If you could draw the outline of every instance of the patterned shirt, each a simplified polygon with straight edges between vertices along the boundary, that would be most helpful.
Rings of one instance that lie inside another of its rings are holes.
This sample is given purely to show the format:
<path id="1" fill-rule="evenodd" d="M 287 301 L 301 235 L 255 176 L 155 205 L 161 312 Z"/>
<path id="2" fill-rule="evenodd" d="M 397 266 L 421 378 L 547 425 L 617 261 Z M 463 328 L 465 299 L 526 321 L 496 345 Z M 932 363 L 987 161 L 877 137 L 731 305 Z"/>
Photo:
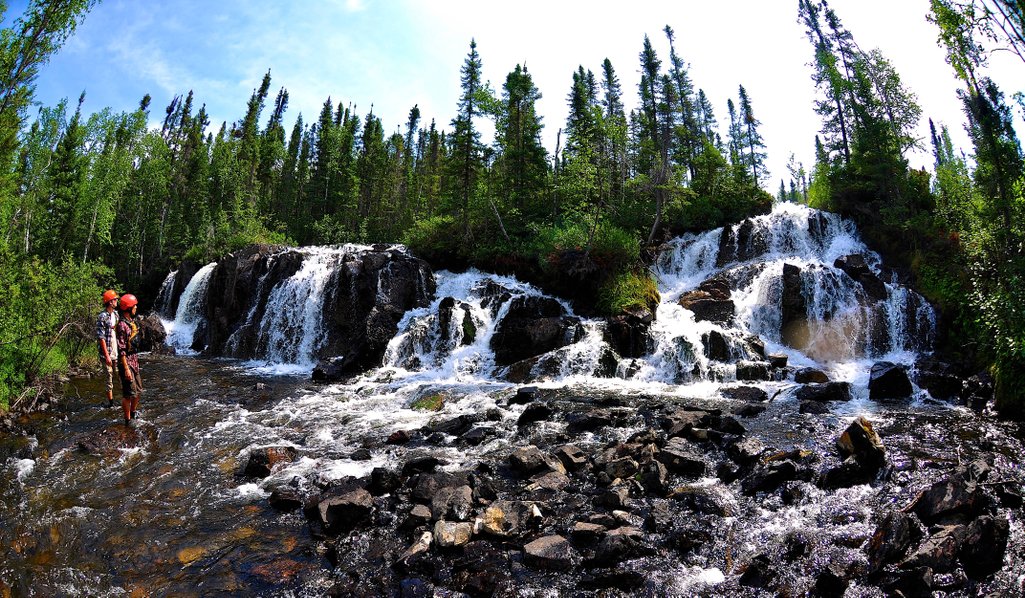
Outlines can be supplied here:
<path id="1" fill-rule="evenodd" d="M 115 331 L 119 320 L 117 313 L 104 310 L 99 313 L 96 324 L 96 333 L 98 354 L 101 361 L 105 361 L 103 350 L 98 341 L 102 340 L 106 341 L 107 350 L 112 362 L 116 361 L 119 354 Z"/>
<path id="2" fill-rule="evenodd" d="M 129 367 L 137 371 L 139 366 L 135 348 L 138 327 L 132 318 L 124 318 L 119 321 L 116 328 L 117 334 L 117 344 L 119 352 L 123 355 Z"/>

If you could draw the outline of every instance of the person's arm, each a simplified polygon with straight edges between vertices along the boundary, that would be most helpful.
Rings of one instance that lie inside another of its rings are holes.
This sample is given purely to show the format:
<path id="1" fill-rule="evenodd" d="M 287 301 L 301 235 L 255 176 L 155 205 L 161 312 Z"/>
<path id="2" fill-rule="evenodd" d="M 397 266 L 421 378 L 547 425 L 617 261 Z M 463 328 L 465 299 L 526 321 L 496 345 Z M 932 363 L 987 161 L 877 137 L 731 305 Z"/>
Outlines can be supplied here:
<path id="1" fill-rule="evenodd" d="M 99 341 L 101 349 L 105 359 L 105 362 L 108 367 L 112 366 L 112 360 L 109 353 L 107 344 L 105 339 L 100 339 Z"/>
<path id="2" fill-rule="evenodd" d="M 126 353 L 127 345 L 126 335 L 124 331 L 125 327 L 122 322 L 119 322 L 116 331 L 117 342 L 119 351 L 119 364 L 121 368 L 122 374 L 128 381 L 132 381 L 132 374 L 127 362 L 127 357 Z"/>

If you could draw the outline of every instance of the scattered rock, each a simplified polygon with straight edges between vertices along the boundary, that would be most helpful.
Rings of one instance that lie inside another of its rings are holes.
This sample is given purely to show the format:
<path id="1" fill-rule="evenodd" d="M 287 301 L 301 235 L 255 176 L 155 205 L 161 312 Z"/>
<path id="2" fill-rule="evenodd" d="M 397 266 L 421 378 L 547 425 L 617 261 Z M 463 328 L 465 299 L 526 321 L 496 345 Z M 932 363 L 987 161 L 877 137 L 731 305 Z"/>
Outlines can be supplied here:
<path id="1" fill-rule="evenodd" d="M 678 302 L 680 306 L 693 312 L 695 321 L 708 321 L 721 324 L 730 323 L 734 319 L 735 305 L 733 301 L 728 299 L 718 299 L 712 294 L 706 291 L 696 290 L 687 292 L 681 296 Z"/>
<path id="2" fill-rule="evenodd" d="M 859 417 L 850 425 L 836 442 L 837 448 L 842 457 L 853 456 L 859 464 L 871 468 L 879 469 L 885 462 L 885 449 L 879 436 L 873 429 L 871 423 L 863 417 Z"/>
<path id="3" fill-rule="evenodd" d="M 592 432 L 611 425 L 613 420 L 607 412 L 599 410 L 583 413 L 575 413 L 567 416 L 567 433 L 576 434 L 584 432 Z"/>
<path id="4" fill-rule="evenodd" d="M 892 563 L 904 558 L 910 547 L 921 539 L 922 533 L 919 525 L 911 515 L 898 510 L 890 510 L 883 516 L 866 545 L 866 552 L 871 570 L 877 571 L 887 564 Z"/>
<path id="5" fill-rule="evenodd" d="M 274 468 L 278 465 L 284 463 L 290 463 L 295 460 L 298 454 L 297 450 L 293 447 L 287 446 L 278 446 L 274 447 L 267 447 L 259 449 L 255 449 L 250 452 L 248 460 L 244 470 L 244 475 L 251 477 L 264 478 L 270 475 Z"/>
<path id="6" fill-rule="evenodd" d="M 532 528 L 541 522 L 542 514 L 536 503 L 532 502 L 510 501 L 500 500 L 492 502 L 482 515 L 482 529 L 489 534 L 500 537 L 510 537 L 517 536 Z"/>
<path id="7" fill-rule="evenodd" d="M 996 517 L 984 515 L 971 522 L 965 531 L 964 540 L 959 555 L 960 561 L 967 575 L 974 579 L 982 579 L 998 571 L 1002 568 L 1009 535 L 1009 520 L 1004 516 Z"/>
<path id="8" fill-rule="evenodd" d="M 720 392 L 724 397 L 735 400 L 743 401 L 751 403 L 758 402 L 765 402 L 770 399 L 766 391 L 760 388 L 751 386 L 736 386 L 722 389 Z"/>
<path id="9" fill-rule="evenodd" d="M 698 450 L 689 443 L 681 438 L 676 437 L 671 439 L 656 457 L 671 472 L 683 475 L 701 476 L 705 474 L 707 467 L 704 457 Z"/>
<path id="10" fill-rule="evenodd" d="M 799 401 L 851 401 L 850 383 L 844 382 L 827 382 L 825 383 L 817 383 L 807 384 L 801 387 L 797 390 L 796 397 Z"/>
<path id="11" fill-rule="evenodd" d="M 540 537 L 524 546 L 524 562 L 529 566 L 540 569 L 563 570 L 573 565 L 574 561 L 579 560 L 579 555 L 564 537 L 557 535 Z"/>
<path id="12" fill-rule="evenodd" d="M 740 440 L 731 445 L 727 451 L 731 459 L 742 465 L 748 464 L 753 462 L 767 449 L 761 441 L 753 437 L 748 437 Z"/>
<path id="13" fill-rule="evenodd" d="M 927 566 L 935 572 L 944 573 L 953 570 L 957 565 L 957 556 L 961 545 L 965 537 L 966 527 L 958 525 L 941 527 L 939 531 L 931 536 L 906 559 L 901 563 L 901 567 L 907 569 L 915 569 Z"/>
<path id="14" fill-rule="evenodd" d="M 303 503 L 302 497 L 296 489 L 290 488 L 279 488 L 272 491 L 268 500 L 271 507 L 277 510 L 286 512 L 293 511 L 302 507 Z"/>
<path id="15" fill-rule="evenodd" d="M 399 444 L 406 444 L 411 440 L 411 436 L 409 432 L 405 430 L 399 430 L 390 434 L 386 440 L 386 444 L 394 445 Z"/>
<path id="16" fill-rule="evenodd" d="M 805 400 L 800 402 L 799 407 L 799 413 L 817 415 L 821 415 L 829 413 L 829 408 L 825 402 L 822 402 L 810 400 Z"/>
<path id="17" fill-rule="evenodd" d="M 770 354 L 766 355 L 766 359 L 771 367 L 778 369 L 786 368 L 788 363 L 788 355 L 780 353 L 775 354 Z"/>
<path id="18" fill-rule="evenodd" d="M 432 518 L 436 520 L 446 519 L 456 521 L 464 521 L 468 519 L 473 505 L 473 496 L 472 489 L 467 485 L 440 488 L 431 500 L 431 510 Z"/>
<path id="19" fill-rule="evenodd" d="M 473 528 L 472 524 L 464 522 L 457 522 L 439 521 L 435 524 L 433 538 L 435 543 L 441 547 L 446 548 L 465 545 L 471 540 L 473 533 Z"/>
<path id="20" fill-rule="evenodd" d="M 590 545 L 598 541 L 604 535 L 607 530 L 604 526 L 587 522 L 575 522 L 569 531 L 570 538 L 577 544 Z"/>
<path id="21" fill-rule="evenodd" d="M 732 358 L 730 344 L 725 335 L 721 332 L 717 330 L 712 330 L 705 333 L 702 338 L 705 356 L 712 360 L 723 362 L 729 362 Z"/>
<path id="22" fill-rule="evenodd" d="M 368 519 L 373 505 L 373 497 L 364 489 L 357 489 L 341 495 L 329 497 L 319 501 L 318 510 L 321 522 L 329 533 L 336 533 L 349 530 Z"/>
<path id="23" fill-rule="evenodd" d="M 769 557 L 765 554 L 754 557 L 744 570 L 737 582 L 742 586 L 766 589 L 770 588 L 776 580 L 777 573 L 771 564 Z"/>
<path id="24" fill-rule="evenodd" d="M 931 523 L 941 518 L 954 514 L 974 515 L 983 506 L 985 498 L 976 483 L 957 472 L 946 479 L 936 482 L 920 494 L 908 508 L 914 512 L 926 523 Z"/>
<path id="25" fill-rule="evenodd" d="M 519 388 L 514 396 L 509 399 L 508 404 L 511 405 L 526 404 L 531 403 L 538 399 L 540 395 L 539 390 L 536 386 L 524 386 Z"/>
<path id="26" fill-rule="evenodd" d="M 539 421 L 546 421 L 553 415 L 554 411 L 551 406 L 541 403 L 531 403 L 522 413 L 517 422 L 517 427 L 523 427 Z"/>
<path id="27" fill-rule="evenodd" d="M 588 462 L 587 456 L 581 449 L 574 445 L 564 445 L 556 449 L 555 455 L 561 462 L 567 471 L 572 472 L 578 471 L 587 466 Z"/>

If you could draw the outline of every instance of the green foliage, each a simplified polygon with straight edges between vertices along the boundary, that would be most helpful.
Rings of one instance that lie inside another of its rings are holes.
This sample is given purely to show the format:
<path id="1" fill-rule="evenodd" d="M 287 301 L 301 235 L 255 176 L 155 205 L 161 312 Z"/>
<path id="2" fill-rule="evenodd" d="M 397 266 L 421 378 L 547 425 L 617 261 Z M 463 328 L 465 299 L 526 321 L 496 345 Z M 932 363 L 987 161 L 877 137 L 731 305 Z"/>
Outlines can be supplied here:
<path id="1" fill-rule="evenodd" d="M 445 397 L 442 393 L 437 393 L 415 399 L 410 406 L 411 409 L 421 411 L 439 411 L 444 407 Z"/>
<path id="2" fill-rule="evenodd" d="M 645 271 L 630 271 L 611 277 L 602 284 L 599 290 L 596 306 L 599 313 L 605 315 L 616 315 L 628 309 L 644 308 L 654 313 L 660 301 L 660 297 L 656 282 L 649 272 Z"/>
<path id="3" fill-rule="evenodd" d="M 537 227 L 533 239 L 532 249 L 541 261 L 542 268 L 554 273 L 559 271 L 558 265 L 567 254 L 586 255 L 594 267 L 611 272 L 618 272 L 637 263 L 641 254 L 637 237 L 612 224 L 603 223 L 594 228 L 579 220 L 572 220 L 560 225 Z"/>
<path id="4" fill-rule="evenodd" d="M 53 264 L 31 257 L 15 255 L 7 250 L 0 250 L 0 287 L 5 289 L 4 299 L 0 304 L 0 402 L 8 403 L 46 374 L 61 370 L 92 343 L 94 312 L 99 310 L 99 299 L 104 287 L 99 283 L 110 281 L 110 270 L 95 263 L 78 264 L 71 261 Z"/>
<path id="5" fill-rule="evenodd" d="M 415 223 L 406 233 L 403 238 L 403 242 L 414 252 L 429 260 L 439 258 L 443 260 L 459 259 L 465 254 L 464 250 L 465 244 L 462 240 L 461 231 L 455 218 L 451 216 L 435 216 Z"/>

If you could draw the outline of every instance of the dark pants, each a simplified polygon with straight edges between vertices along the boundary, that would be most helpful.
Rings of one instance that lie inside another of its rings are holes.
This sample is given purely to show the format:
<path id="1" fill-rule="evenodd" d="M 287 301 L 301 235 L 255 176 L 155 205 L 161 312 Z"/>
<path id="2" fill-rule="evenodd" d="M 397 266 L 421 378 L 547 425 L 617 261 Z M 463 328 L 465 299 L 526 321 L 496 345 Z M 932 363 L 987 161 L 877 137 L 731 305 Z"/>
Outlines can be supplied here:
<path id="1" fill-rule="evenodd" d="M 142 382 L 138 367 L 128 366 L 132 377 L 129 381 L 122 368 L 120 372 L 121 387 L 125 398 L 135 398 L 140 397 L 143 389 Z"/>

